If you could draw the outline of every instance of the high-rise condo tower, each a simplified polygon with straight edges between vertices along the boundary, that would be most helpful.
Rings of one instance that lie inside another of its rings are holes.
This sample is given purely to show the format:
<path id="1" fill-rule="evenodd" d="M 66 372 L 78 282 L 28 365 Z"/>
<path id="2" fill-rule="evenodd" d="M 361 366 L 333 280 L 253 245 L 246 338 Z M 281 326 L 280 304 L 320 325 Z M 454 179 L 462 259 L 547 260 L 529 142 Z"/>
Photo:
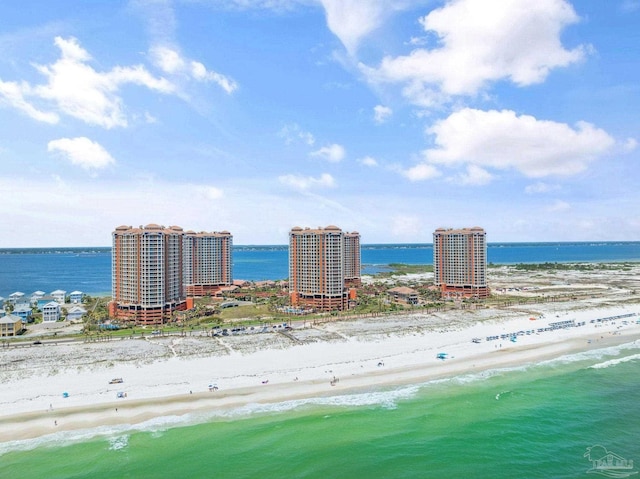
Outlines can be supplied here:
<path id="1" fill-rule="evenodd" d="M 487 254 L 486 233 L 484 229 L 479 227 L 452 229 L 438 228 L 433 235 L 433 250 L 434 284 L 439 287 L 443 297 L 467 297 L 486 298 L 489 293 L 486 276 L 487 262 Z"/>
<path id="2" fill-rule="evenodd" d="M 340 228 L 333 226 L 315 229 L 295 227 L 289 232 L 289 287 L 291 304 L 295 306 L 306 306 L 322 311 L 343 310 L 348 307 L 349 299 L 355 299 L 355 289 L 351 294 L 345 287 L 345 264 L 350 269 L 349 280 L 359 279 L 359 264 L 360 260 L 359 241 L 359 235 L 353 232 L 347 241 L 344 234 Z M 350 250 L 349 259 L 345 260 L 345 249 Z M 357 276 L 352 270 L 357 267 L 358 271 Z"/>

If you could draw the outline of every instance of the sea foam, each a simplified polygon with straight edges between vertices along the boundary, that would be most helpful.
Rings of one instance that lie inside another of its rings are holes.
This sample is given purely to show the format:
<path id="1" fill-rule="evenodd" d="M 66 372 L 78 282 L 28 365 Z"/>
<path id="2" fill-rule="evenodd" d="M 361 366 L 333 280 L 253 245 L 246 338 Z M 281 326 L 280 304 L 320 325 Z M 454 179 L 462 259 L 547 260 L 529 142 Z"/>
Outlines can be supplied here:
<path id="1" fill-rule="evenodd" d="M 623 363 L 640 359 L 640 354 L 634 354 L 632 355 L 623 357 L 610 360 L 590 366 L 590 368 L 595 369 L 605 369 L 615 365 Z"/>

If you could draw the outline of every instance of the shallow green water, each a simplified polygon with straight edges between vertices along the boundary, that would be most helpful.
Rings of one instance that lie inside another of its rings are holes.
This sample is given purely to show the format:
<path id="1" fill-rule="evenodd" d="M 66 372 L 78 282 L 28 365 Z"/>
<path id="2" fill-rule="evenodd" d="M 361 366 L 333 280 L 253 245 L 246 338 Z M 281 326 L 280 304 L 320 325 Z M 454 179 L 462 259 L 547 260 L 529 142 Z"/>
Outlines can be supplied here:
<path id="1" fill-rule="evenodd" d="M 141 430 L 107 430 L 58 435 L 27 442 L 0 445 L 0 478 L 208 478 L 214 477 L 245 478 L 403 478 L 448 477 L 490 478 L 538 477 L 543 478 L 595 477 L 587 472 L 592 465 L 584 455 L 588 446 L 599 444 L 625 458 L 640 461 L 640 347 L 634 346 L 570 357 L 566 360 L 510 371 L 495 372 L 391 390 L 267 406 L 251 406 L 229 413 L 202 418 L 169 418 L 144 425 Z"/>

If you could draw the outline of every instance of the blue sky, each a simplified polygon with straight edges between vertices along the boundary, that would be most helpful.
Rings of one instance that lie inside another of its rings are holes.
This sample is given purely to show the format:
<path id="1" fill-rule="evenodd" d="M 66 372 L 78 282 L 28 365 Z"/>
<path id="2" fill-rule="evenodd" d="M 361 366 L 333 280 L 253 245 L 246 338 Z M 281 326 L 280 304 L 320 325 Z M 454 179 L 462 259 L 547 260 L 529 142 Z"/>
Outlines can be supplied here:
<path id="1" fill-rule="evenodd" d="M 236 244 L 285 244 L 291 226 L 336 226 L 361 233 L 363 243 L 431 242 L 436 227 L 483 226 L 490 241 L 640 240 L 640 0 L 448 0 L 147 0 L 86 2 L 54 0 L 0 2 L 0 215 L 3 226 L 0 247 L 108 245 L 115 226 L 155 223 L 205 231 L 230 230 Z"/>

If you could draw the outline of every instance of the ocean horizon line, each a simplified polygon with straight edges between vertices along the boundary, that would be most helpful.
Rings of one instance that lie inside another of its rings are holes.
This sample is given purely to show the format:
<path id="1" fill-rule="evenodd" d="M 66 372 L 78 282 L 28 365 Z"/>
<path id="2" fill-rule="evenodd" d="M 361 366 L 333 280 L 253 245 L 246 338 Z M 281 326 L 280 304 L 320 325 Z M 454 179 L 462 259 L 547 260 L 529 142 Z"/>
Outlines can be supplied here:
<path id="1" fill-rule="evenodd" d="M 640 244 L 640 240 L 608 240 L 604 241 L 594 240 L 581 240 L 579 241 L 525 241 L 487 242 L 487 248 L 516 246 L 520 247 L 529 245 L 533 246 L 546 245 L 570 246 L 573 245 L 593 245 L 591 246 L 626 244 L 632 244 L 636 243 Z M 14 254 L 18 252 L 32 253 L 45 252 L 104 252 L 112 249 L 112 246 L 44 246 L 40 247 L 0 247 L 0 254 Z M 365 243 L 361 244 L 361 249 L 390 248 L 432 248 L 434 243 L 422 243 L 411 242 L 407 243 Z M 234 244 L 231 248 L 240 250 L 255 249 L 275 249 L 279 250 L 288 249 L 288 244 Z"/>

